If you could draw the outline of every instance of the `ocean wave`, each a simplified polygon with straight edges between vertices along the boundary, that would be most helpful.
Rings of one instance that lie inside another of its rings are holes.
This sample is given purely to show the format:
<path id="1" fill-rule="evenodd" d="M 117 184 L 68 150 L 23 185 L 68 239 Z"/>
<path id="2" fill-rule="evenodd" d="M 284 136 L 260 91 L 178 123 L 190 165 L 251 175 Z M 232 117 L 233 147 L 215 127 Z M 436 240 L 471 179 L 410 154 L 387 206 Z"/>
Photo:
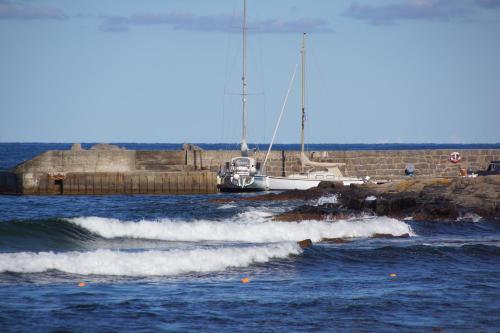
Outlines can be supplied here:
<path id="1" fill-rule="evenodd" d="M 289 242 L 262 246 L 232 247 L 209 249 L 201 249 L 183 250 L 130 252 L 107 250 L 98 250 L 90 252 L 63 252 L 59 253 L 49 252 L 24 252 L 0 254 L 0 272 L 37 273 L 53 270 L 74 274 L 89 275 L 153 276 L 157 275 L 166 276 L 183 274 L 187 273 L 221 271 L 231 267 L 246 267 L 255 263 L 264 263 L 274 258 L 285 258 L 291 255 L 296 255 L 302 252 L 298 244 Z"/>
<path id="2" fill-rule="evenodd" d="M 101 237 L 108 238 L 128 238 L 194 242 L 201 241 L 219 241 L 259 243 L 293 241 L 298 241 L 309 238 L 314 242 L 319 241 L 324 238 L 364 238 L 373 236 L 377 234 L 389 234 L 395 236 L 407 234 L 414 237 L 414 233 L 408 224 L 391 218 L 380 217 L 354 221 L 340 221 L 334 222 L 314 221 L 292 222 L 277 222 L 262 218 L 218 221 L 183 221 L 163 220 L 153 221 L 143 220 L 138 222 L 98 217 L 81 217 L 68 220 L 77 226 L 85 229 Z"/>
<path id="3" fill-rule="evenodd" d="M 64 219 L 50 218 L 49 219 L 31 220 L 17 220 L 0 222 L 0 245 L 5 248 L 21 248 L 39 245 L 53 245 L 58 244 L 62 246 L 80 243 L 84 243 L 98 239 L 98 236 L 86 229 L 78 226 Z"/>

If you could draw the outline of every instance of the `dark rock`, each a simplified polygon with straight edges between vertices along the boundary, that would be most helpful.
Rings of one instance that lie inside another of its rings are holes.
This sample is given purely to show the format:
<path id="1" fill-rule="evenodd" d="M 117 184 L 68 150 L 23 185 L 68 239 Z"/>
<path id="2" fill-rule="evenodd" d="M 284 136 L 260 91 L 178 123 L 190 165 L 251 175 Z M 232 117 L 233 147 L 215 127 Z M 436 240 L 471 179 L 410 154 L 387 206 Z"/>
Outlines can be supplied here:
<path id="1" fill-rule="evenodd" d="M 364 198 L 357 197 L 353 196 L 349 197 L 346 197 L 343 201 L 343 202 L 346 206 L 348 209 L 357 210 L 361 210 L 364 206 Z"/>
<path id="2" fill-rule="evenodd" d="M 374 209 L 377 215 L 401 215 L 401 213 L 405 212 L 417 206 L 417 201 L 415 193 L 404 193 L 406 194 L 397 193 L 391 194 L 391 193 L 379 197 L 375 202 Z"/>
<path id="3" fill-rule="evenodd" d="M 334 189 L 336 189 L 344 187 L 343 182 L 337 181 L 322 181 L 318 184 L 317 189 L 321 190 L 330 191 Z"/>
<path id="4" fill-rule="evenodd" d="M 365 209 L 367 209 L 375 211 L 377 206 L 377 200 L 368 200 L 365 198 L 363 205 Z"/>
<path id="5" fill-rule="evenodd" d="M 373 235 L 372 238 L 408 238 L 411 236 L 407 233 L 397 236 L 391 234 L 387 234 L 377 233 Z"/>
<path id="6" fill-rule="evenodd" d="M 279 193 L 272 193 L 260 195 L 239 198 L 240 201 L 279 201 L 302 200 L 307 201 L 316 199 L 328 193 L 329 192 L 315 188 L 306 191 L 300 190 L 292 190 L 286 191 Z"/>
<path id="7" fill-rule="evenodd" d="M 340 244 L 349 243 L 350 241 L 350 240 L 343 238 L 324 238 L 320 241 L 323 242 L 329 243 Z"/>
<path id="8" fill-rule="evenodd" d="M 447 200 L 436 200 L 430 202 L 424 203 L 419 211 L 415 212 L 414 216 L 419 220 L 455 220 L 459 216 L 457 206 L 453 203 Z"/>
<path id="9" fill-rule="evenodd" d="M 302 205 L 291 211 L 280 214 L 274 217 L 274 221 L 290 222 L 294 222 L 308 220 L 316 220 L 320 221 L 329 220 L 327 221 L 345 220 L 351 218 L 360 216 L 361 211 L 357 211 L 343 208 L 336 204 L 327 204 L 319 206 Z"/>
<path id="10" fill-rule="evenodd" d="M 303 249 L 310 247 L 313 245 L 312 241 L 310 239 L 307 239 L 297 242 L 299 246 Z"/>

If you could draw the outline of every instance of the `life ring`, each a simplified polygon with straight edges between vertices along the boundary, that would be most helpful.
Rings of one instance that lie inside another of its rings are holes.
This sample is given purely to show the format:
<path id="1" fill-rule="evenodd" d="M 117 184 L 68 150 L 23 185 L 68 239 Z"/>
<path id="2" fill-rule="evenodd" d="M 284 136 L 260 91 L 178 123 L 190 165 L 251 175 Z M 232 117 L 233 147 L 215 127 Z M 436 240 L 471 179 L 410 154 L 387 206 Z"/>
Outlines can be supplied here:
<path id="1" fill-rule="evenodd" d="M 459 152 L 452 152 L 450 155 L 450 162 L 455 163 L 456 163 L 460 162 L 461 158 L 461 156 Z"/>

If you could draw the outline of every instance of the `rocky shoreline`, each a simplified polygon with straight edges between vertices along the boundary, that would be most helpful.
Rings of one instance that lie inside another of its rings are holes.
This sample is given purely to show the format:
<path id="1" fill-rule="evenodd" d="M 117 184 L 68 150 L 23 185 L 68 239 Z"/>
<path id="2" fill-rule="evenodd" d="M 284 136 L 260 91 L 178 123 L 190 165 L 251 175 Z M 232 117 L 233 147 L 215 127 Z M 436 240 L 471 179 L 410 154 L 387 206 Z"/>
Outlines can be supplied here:
<path id="1" fill-rule="evenodd" d="M 328 203 L 320 205 L 304 205 L 275 217 L 278 221 L 292 221 L 312 219 L 319 220 L 331 220 L 344 219 L 361 215 L 368 215 L 387 216 L 399 219 L 434 221 L 487 218 L 492 219 L 500 219 L 500 176 L 487 176 L 474 178 L 411 178 L 378 185 L 371 183 L 346 187 L 339 184 L 325 182 L 308 193 L 303 193 L 304 197 L 309 197 L 312 193 L 324 195 L 335 195 L 338 200 L 334 203 Z"/>
<path id="2" fill-rule="evenodd" d="M 393 217 L 401 220 L 444 221 L 488 219 L 500 219 L 500 175 L 472 178 L 427 178 L 411 177 L 382 184 L 369 183 L 360 185 L 343 186 L 342 184 L 331 182 L 323 182 L 316 188 L 305 191 L 287 191 L 277 194 L 273 193 L 251 197 L 242 198 L 238 200 L 257 201 L 284 200 L 303 200 L 307 203 L 287 212 L 275 216 L 274 220 L 281 221 L 325 220 L 329 221 L 342 220 L 368 215 Z M 314 200 L 327 196 L 335 196 L 336 200 L 321 204 L 320 200 L 313 204 Z"/>

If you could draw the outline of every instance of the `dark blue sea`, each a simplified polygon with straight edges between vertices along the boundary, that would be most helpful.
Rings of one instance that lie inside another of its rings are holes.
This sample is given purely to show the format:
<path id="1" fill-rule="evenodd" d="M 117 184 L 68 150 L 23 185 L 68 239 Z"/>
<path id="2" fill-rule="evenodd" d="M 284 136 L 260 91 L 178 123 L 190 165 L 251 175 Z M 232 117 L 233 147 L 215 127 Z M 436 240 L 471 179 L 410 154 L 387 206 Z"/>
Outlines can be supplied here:
<path id="1" fill-rule="evenodd" d="M 334 223 L 317 221 L 297 222 L 273 222 L 272 216 L 306 203 L 299 201 L 277 202 L 213 202 L 213 198 L 229 198 L 242 195 L 218 194 L 214 195 L 152 196 L 0 196 L 0 332 L 500 332 L 500 222 L 473 216 L 457 221 L 401 221 L 386 217 L 368 217 Z M 67 149 L 69 144 L 0 144 L 0 168 L 8 168 L 47 149 Z M 323 238 L 349 238 L 350 242 L 339 244 L 317 242 L 311 248 L 301 249 L 296 242 L 307 238 L 316 242 Z M 122 144 L 127 147 L 141 149 L 177 149 L 181 145 L 149 144 Z M 326 196 L 307 203 L 316 205 L 336 201 L 335 197 Z M 374 238 L 374 234 L 410 235 L 410 238 Z M 336 145 L 321 145 L 322 149 L 341 149 Z M 385 149 L 375 145 L 370 149 Z"/>

